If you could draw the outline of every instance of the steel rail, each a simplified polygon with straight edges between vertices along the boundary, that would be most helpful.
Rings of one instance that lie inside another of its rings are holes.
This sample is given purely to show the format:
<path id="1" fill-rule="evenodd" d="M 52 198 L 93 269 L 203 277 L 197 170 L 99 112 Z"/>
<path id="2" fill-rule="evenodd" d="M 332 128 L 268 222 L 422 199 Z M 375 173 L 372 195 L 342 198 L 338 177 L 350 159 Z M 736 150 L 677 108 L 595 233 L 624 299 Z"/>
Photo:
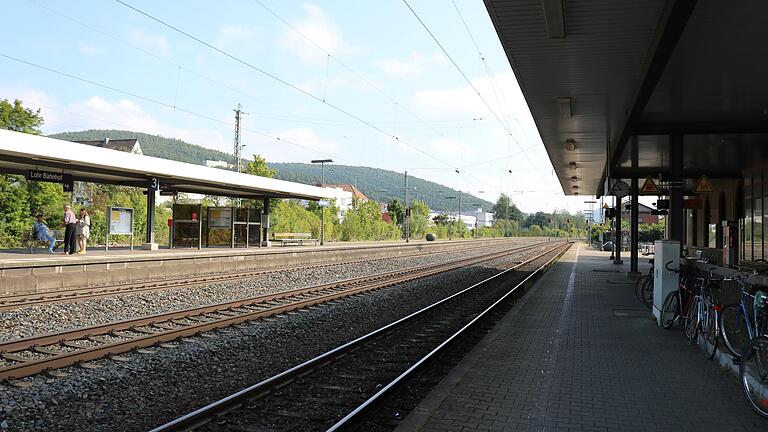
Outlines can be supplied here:
<path id="1" fill-rule="evenodd" d="M 495 309 L 508 298 L 544 269 L 548 267 L 557 259 L 565 253 L 570 245 L 561 251 L 518 283 L 505 294 L 471 320 L 460 329 L 449 337 L 393 380 L 384 386 L 376 393 L 340 420 L 328 429 L 326 432 L 334 432 L 339 430 L 355 421 L 367 410 L 383 399 L 383 397 L 392 391 L 410 377 L 430 360 L 441 352 L 453 342 L 459 338 Z"/>
<path id="2" fill-rule="evenodd" d="M 28 293 L 0 296 L 0 311 L 12 310 L 25 306 L 66 302 L 78 300 L 87 300 L 111 296 L 169 289 L 193 287 L 213 283 L 226 283 L 281 272 L 295 270 L 295 267 L 281 267 L 279 268 L 241 272 L 230 272 L 192 277 L 186 277 L 148 280 L 99 286 L 85 287 L 45 292 Z M 487 247 L 486 246 L 474 246 L 472 247 L 447 251 L 410 253 L 396 256 L 326 263 L 311 264 L 301 267 L 305 269 L 325 268 L 349 264 L 380 261 L 429 255 L 438 255 L 461 252 L 473 251 Z"/>
<path id="3" fill-rule="evenodd" d="M 304 308 L 377 289 L 427 277 L 444 272 L 536 248 L 549 243 L 544 242 L 445 263 L 427 265 L 410 269 L 392 271 L 239 300 L 109 323 L 101 325 L 42 335 L 0 343 L 0 357 L 14 363 L 0 368 L 0 379 L 14 379 L 101 358 L 108 355 L 124 353 L 139 348 L 144 348 L 253 320 Z M 86 339 L 100 344 L 96 346 L 82 347 L 74 342 Z M 76 351 L 58 352 L 44 347 L 62 345 Z M 32 352 L 45 357 L 35 359 L 25 358 L 17 353 Z M 117 341 L 103 343 L 98 340 L 99 336 L 117 337 Z M 133 333 L 132 337 L 121 332 Z"/>
<path id="4" fill-rule="evenodd" d="M 557 254 L 507 293 L 503 299 L 528 281 L 543 268 L 547 266 L 564 253 L 571 244 L 567 243 L 564 245 L 560 244 L 536 256 L 517 264 L 419 310 L 313 358 L 253 385 L 155 428 L 149 432 L 166 432 L 188 430 L 193 429 L 206 423 L 213 417 L 239 407 L 245 402 L 256 399 L 268 393 L 337 359 L 358 348 L 364 343 L 379 337 L 449 301 L 493 280 L 532 262 L 558 249 L 563 248 Z"/>

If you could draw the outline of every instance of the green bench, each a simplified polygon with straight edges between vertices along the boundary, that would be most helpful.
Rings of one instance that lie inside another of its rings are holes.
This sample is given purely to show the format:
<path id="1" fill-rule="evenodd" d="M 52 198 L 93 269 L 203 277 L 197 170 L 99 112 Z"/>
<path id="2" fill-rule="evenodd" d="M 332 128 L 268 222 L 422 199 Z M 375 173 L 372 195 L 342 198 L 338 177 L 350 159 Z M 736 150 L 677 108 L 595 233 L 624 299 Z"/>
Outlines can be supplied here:
<path id="1" fill-rule="evenodd" d="M 273 233 L 273 241 L 277 242 L 281 242 L 283 246 L 294 244 L 299 245 L 303 245 L 306 243 L 314 243 L 316 246 L 320 240 L 312 238 L 311 233 Z"/>

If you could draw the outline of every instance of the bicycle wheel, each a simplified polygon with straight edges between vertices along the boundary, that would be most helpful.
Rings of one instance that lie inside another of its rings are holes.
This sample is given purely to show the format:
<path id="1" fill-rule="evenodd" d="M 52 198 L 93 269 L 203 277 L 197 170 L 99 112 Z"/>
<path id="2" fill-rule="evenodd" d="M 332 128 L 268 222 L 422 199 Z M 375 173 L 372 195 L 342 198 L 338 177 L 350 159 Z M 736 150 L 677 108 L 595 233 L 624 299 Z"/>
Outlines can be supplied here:
<path id="1" fill-rule="evenodd" d="M 634 286 L 635 294 L 636 298 L 642 302 L 643 302 L 643 297 L 642 290 L 646 280 L 650 278 L 646 275 L 644 275 L 637 279 Z"/>
<path id="2" fill-rule="evenodd" d="M 653 278 L 647 277 L 643 284 L 641 289 L 642 299 L 643 303 L 649 308 L 653 307 L 653 303 L 654 285 Z"/>
<path id="3" fill-rule="evenodd" d="M 661 324 L 664 329 L 670 329 L 678 319 L 680 314 L 678 291 L 672 291 L 667 296 L 664 302 L 661 313 Z"/>
<path id="4" fill-rule="evenodd" d="M 740 373 L 741 381 L 745 396 L 750 406 L 762 416 L 768 417 L 768 338 L 764 336 L 759 336 L 751 341 L 745 346 L 740 365 Z"/>
<path id="5" fill-rule="evenodd" d="M 698 309 L 700 300 L 700 296 L 692 296 L 688 304 L 687 311 L 685 314 L 683 323 L 685 335 L 692 342 L 697 341 L 699 320 L 698 313 Z"/>
<path id="6" fill-rule="evenodd" d="M 725 345 L 729 352 L 737 357 L 741 356 L 741 349 L 746 344 L 749 339 L 748 332 L 743 314 L 740 311 L 738 305 L 731 304 L 726 306 L 721 310 L 719 318 L 720 331 Z"/>
<path id="7" fill-rule="evenodd" d="M 705 310 L 704 319 L 702 323 L 702 335 L 704 350 L 708 359 L 712 359 L 716 353 L 719 340 L 719 329 L 717 320 L 718 314 L 717 309 L 714 308 L 715 305 L 705 304 Z"/>

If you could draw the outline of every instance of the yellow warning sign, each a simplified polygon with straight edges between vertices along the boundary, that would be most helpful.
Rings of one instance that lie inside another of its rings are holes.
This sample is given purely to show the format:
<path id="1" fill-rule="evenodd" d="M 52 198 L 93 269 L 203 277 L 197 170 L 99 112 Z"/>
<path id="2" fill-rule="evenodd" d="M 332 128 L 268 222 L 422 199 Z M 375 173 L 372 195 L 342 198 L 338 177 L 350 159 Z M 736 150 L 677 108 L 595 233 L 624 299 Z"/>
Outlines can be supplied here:
<path id="1" fill-rule="evenodd" d="M 659 195 L 661 191 L 650 176 L 645 179 L 645 181 L 640 189 L 640 194 L 654 194 Z"/>
<path id="2" fill-rule="evenodd" d="M 702 175 L 697 182 L 694 189 L 694 193 L 708 193 L 713 192 L 713 188 L 706 175 Z"/>

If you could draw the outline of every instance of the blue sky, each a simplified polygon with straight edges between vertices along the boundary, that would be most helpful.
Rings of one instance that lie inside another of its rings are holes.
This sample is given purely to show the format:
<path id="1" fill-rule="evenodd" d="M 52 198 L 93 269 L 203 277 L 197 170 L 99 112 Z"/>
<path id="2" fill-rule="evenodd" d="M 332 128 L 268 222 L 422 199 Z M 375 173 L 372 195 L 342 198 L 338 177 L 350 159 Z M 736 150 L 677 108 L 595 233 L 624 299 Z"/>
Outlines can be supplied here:
<path id="1" fill-rule="evenodd" d="M 244 155 L 261 154 L 271 161 L 288 162 L 330 157 L 339 163 L 387 168 L 431 180 L 495 201 L 500 192 L 508 192 L 524 211 L 582 210 L 584 197 L 564 197 L 482 1 L 454 0 L 484 58 L 484 62 L 451 0 L 414 0 L 408 1 L 492 109 L 489 109 L 401 0 L 296 2 L 268 0 L 196 1 L 123 1 L 212 45 L 248 64 L 238 62 L 114 1 L 70 1 L 20 0 L 4 6 L 5 18 L 0 36 L 6 42 L 0 50 L 0 98 L 21 98 L 29 107 L 40 107 L 46 120 L 44 133 L 99 128 L 129 129 L 182 139 L 195 144 L 232 152 L 234 109 L 239 102 L 248 114 L 243 119 Z M 84 79 L 89 83 L 6 58 L 8 56 Z"/>

